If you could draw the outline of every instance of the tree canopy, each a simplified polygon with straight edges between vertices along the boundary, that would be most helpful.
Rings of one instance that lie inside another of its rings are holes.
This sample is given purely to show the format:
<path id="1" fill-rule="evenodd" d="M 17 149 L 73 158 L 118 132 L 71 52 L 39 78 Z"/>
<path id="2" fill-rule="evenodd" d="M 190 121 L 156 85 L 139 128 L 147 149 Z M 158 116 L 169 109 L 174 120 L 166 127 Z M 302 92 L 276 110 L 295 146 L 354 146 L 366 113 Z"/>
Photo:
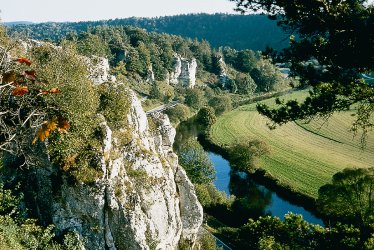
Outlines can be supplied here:
<path id="1" fill-rule="evenodd" d="M 363 80 L 361 74 L 374 71 L 374 6 L 363 0 L 339 1 L 314 0 L 310 1 L 292 0 L 230 0 L 237 3 L 237 10 L 242 12 L 253 11 L 268 14 L 270 18 L 276 20 L 281 27 L 290 34 L 290 46 L 281 53 L 281 59 L 290 62 L 292 75 L 300 76 L 303 86 L 311 86 L 310 96 L 303 102 L 290 101 L 286 103 L 279 102 L 280 107 L 276 109 L 271 109 L 265 105 L 258 105 L 258 111 L 273 120 L 275 124 L 282 124 L 292 120 L 309 118 L 316 115 L 328 115 L 335 111 L 340 111 L 355 108 L 357 112 L 356 121 L 353 125 L 353 130 L 361 129 L 364 136 L 373 126 L 372 118 L 374 110 L 374 87 Z"/>
<path id="2" fill-rule="evenodd" d="M 342 171 L 337 173 L 333 176 L 331 184 L 326 184 L 319 189 L 318 203 L 319 210 L 324 214 L 335 220 L 352 223 L 358 226 L 367 226 L 373 222 L 374 214 L 373 202 L 374 174 L 374 168 L 370 168 L 368 169 L 345 169 Z"/>

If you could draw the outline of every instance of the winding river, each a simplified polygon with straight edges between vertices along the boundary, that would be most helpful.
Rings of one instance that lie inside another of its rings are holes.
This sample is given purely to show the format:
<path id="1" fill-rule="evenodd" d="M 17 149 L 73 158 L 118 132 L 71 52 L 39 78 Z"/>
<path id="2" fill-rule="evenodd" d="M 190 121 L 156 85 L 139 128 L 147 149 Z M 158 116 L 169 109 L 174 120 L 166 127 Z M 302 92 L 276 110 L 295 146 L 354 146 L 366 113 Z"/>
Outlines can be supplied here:
<path id="1" fill-rule="evenodd" d="M 276 190 L 272 190 L 258 183 L 252 178 L 244 173 L 235 174 L 230 171 L 230 163 L 220 155 L 209 151 L 206 147 L 205 149 L 214 165 L 216 172 L 216 179 L 214 183 L 217 189 L 224 192 L 228 195 L 234 195 L 241 200 L 245 200 L 246 208 L 245 212 L 249 214 L 251 218 L 257 218 L 258 216 L 271 215 L 284 219 L 284 215 L 290 212 L 297 214 L 301 214 L 306 221 L 324 226 L 324 224 L 322 220 L 303 207 L 295 204 L 285 198 L 281 197 L 277 194 Z M 192 123 L 188 122 L 184 122 L 177 127 L 176 144 L 181 143 L 191 137 L 197 138 L 199 129 Z"/>

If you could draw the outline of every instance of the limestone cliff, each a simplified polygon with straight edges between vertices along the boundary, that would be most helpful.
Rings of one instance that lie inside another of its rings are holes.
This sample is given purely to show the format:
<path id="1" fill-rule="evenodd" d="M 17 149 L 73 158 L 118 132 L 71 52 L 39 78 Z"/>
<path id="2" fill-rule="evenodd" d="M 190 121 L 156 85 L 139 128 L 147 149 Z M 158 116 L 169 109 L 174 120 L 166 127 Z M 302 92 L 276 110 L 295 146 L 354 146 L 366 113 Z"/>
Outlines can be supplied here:
<path id="1" fill-rule="evenodd" d="M 126 146 L 121 148 L 117 146 L 120 139 L 115 136 L 103 117 L 101 125 L 104 131 L 103 154 L 101 161 L 103 176 L 97 180 L 94 185 L 80 184 L 70 185 L 67 178 L 63 178 L 57 196 L 50 196 L 52 220 L 56 227 L 57 234 L 72 231 L 84 240 L 86 249 L 175 249 L 181 239 L 185 240 L 193 244 L 202 221 L 202 208 L 197 199 L 194 189 L 185 172 L 178 164 L 178 160 L 172 149 L 175 134 L 175 130 L 171 125 L 166 115 L 160 114 L 155 114 L 153 120 L 158 126 L 151 132 L 148 125 L 147 118 L 135 94 L 130 91 L 131 107 L 128 119 L 131 130 L 131 141 Z M 54 185 L 47 183 L 39 183 L 45 187 Z M 42 179 L 47 181 L 51 178 L 44 175 Z M 44 174 L 53 173 L 52 169 Z"/>
<path id="2" fill-rule="evenodd" d="M 185 87 L 192 88 L 195 86 L 196 82 L 196 77 L 197 63 L 195 57 L 190 60 L 189 60 L 180 56 L 180 55 L 176 54 L 174 58 L 174 68 L 173 70 L 167 77 L 168 82 L 172 85 L 175 85 L 180 84 Z"/>
<path id="3" fill-rule="evenodd" d="M 60 166 L 51 163 L 48 153 L 44 148 L 38 156 L 39 166 L 26 171 L 29 175 L 26 185 L 28 202 L 42 224 L 54 223 L 56 235 L 62 235 L 68 232 L 73 232 L 84 242 L 84 249 L 132 249 L 177 249 L 179 241 L 183 240 L 193 245 L 202 222 L 203 214 L 202 208 L 196 197 L 195 191 L 185 172 L 178 164 L 178 159 L 172 148 L 176 131 L 171 125 L 167 116 L 159 113 L 153 115 L 151 126 L 134 92 L 127 90 L 130 108 L 127 114 L 127 126 L 114 129 L 110 127 L 104 117 L 98 113 L 101 130 L 101 152 L 94 152 L 98 157 L 100 171 L 98 177 L 91 183 L 81 183 L 74 179 L 66 172 L 62 171 Z M 89 61 L 90 77 L 96 85 L 109 79 L 107 60 L 99 57 L 94 60 Z M 117 86 L 121 84 L 112 82 L 110 86 Z"/>
<path id="4" fill-rule="evenodd" d="M 230 79 L 227 73 L 227 67 L 225 62 L 224 61 L 223 57 L 220 57 L 219 62 L 218 60 L 220 73 L 219 76 L 220 83 L 222 88 L 226 89 L 230 87 Z"/>

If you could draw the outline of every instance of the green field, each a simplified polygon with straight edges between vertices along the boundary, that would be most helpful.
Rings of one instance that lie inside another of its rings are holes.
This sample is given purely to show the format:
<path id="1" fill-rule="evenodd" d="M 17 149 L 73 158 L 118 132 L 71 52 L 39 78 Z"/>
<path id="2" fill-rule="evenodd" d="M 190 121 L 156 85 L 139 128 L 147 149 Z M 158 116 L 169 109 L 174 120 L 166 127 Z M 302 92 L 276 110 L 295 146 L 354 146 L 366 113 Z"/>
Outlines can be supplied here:
<path id="1" fill-rule="evenodd" d="M 349 130 L 353 120 L 352 112 L 342 112 L 334 114 L 329 120 L 317 119 L 307 124 L 301 121 L 289 123 L 271 131 L 266 125 L 268 120 L 256 112 L 255 104 L 249 104 L 238 108 L 221 116 L 213 126 L 210 132 L 212 140 L 216 145 L 228 145 L 249 139 L 259 139 L 265 141 L 270 149 L 270 154 L 260 159 L 260 167 L 264 169 L 283 184 L 292 187 L 294 190 L 315 198 L 317 197 L 319 187 L 330 181 L 333 174 L 347 167 L 365 167 L 374 166 L 374 132 L 370 132 L 366 148 L 362 151 L 360 141 L 360 136 L 354 137 Z M 307 96 L 307 91 L 295 92 L 280 99 L 298 99 Z M 269 99 L 264 102 L 270 105 L 274 104 L 274 99 Z"/>

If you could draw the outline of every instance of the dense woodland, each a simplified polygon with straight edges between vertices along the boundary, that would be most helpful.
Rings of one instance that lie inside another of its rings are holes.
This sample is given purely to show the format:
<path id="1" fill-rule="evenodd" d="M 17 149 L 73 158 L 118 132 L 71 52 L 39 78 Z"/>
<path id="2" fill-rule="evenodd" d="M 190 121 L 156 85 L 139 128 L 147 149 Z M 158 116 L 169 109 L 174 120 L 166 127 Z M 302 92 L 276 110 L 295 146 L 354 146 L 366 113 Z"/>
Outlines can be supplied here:
<path id="1" fill-rule="evenodd" d="M 268 46 L 277 49 L 283 48 L 287 46 L 289 41 L 289 36 L 276 26 L 276 23 L 270 20 L 264 15 L 240 15 L 218 14 L 211 15 L 207 14 L 191 14 L 187 15 L 169 16 L 153 18 L 139 18 L 135 17 L 122 19 L 69 23 L 57 23 L 21 24 L 12 26 L 10 32 L 20 32 L 26 34 L 35 39 L 50 39 L 55 42 L 60 40 L 70 32 L 75 32 L 79 33 L 100 25 L 112 26 L 121 25 L 126 25 L 138 27 L 144 29 L 149 32 L 154 32 L 178 35 L 187 38 L 205 39 L 210 43 L 212 47 L 229 46 L 236 49 L 242 49 L 263 50 Z"/>

